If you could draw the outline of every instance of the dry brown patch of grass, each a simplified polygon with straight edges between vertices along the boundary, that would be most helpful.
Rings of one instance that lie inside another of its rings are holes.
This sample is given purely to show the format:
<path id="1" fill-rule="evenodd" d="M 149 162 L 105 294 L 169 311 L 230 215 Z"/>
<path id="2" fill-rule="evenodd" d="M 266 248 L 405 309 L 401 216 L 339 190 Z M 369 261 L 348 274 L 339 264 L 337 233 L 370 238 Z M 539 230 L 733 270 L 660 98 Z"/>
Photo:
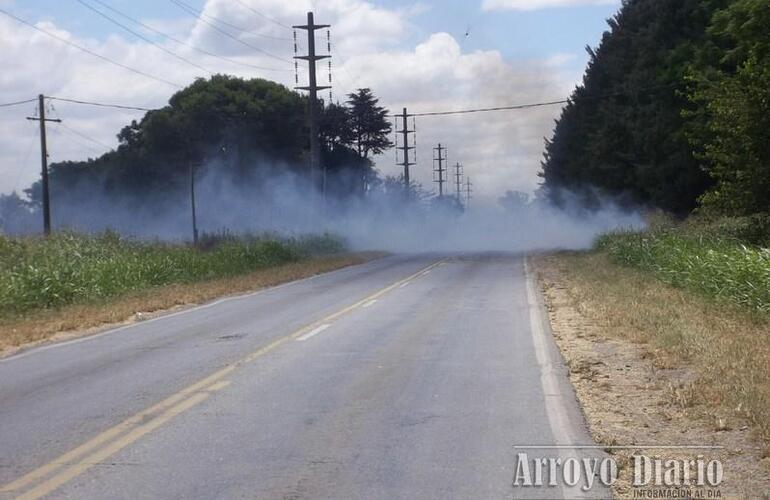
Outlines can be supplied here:
<path id="1" fill-rule="evenodd" d="M 331 271 L 382 257 L 383 253 L 367 252 L 310 259 L 260 270 L 240 276 L 203 281 L 195 283 L 170 285 L 128 294 L 96 303 L 78 304 L 50 310 L 40 310 L 16 317 L 0 319 L 0 356 L 6 356 L 20 350 L 43 342 L 62 340 L 92 334 L 107 328 L 142 320 L 174 310 L 193 306 L 221 297 L 245 293 Z"/>
<path id="2" fill-rule="evenodd" d="M 725 467 L 726 488 L 723 493 L 741 498 L 770 498 L 770 319 L 733 306 L 667 286 L 649 274 L 613 264 L 601 253 L 564 254 L 537 258 L 536 264 L 544 291 L 555 336 L 571 371 L 570 375 L 594 436 L 598 443 L 632 445 L 646 442 L 664 445 L 696 443 L 725 446 L 725 451 L 719 455 Z M 615 490 L 617 495 L 630 495 L 629 483 L 626 479 Z"/>
<path id="3" fill-rule="evenodd" d="M 764 440 L 770 442 L 770 320 L 729 305 L 695 296 L 690 293 L 670 287 L 641 272 L 612 264 L 601 254 L 562 256 L 565 271 L 574 282 L 573 296 L 588 314 L 611 333 L 634 342 L 649 344 L 657 366 L 664 368 L 686 364 L 696 369 L 698 376 L 692 392 L 704 403 L 711 407 L 722 407 L 734 415 L 747 418 L 753 423 Z"/>

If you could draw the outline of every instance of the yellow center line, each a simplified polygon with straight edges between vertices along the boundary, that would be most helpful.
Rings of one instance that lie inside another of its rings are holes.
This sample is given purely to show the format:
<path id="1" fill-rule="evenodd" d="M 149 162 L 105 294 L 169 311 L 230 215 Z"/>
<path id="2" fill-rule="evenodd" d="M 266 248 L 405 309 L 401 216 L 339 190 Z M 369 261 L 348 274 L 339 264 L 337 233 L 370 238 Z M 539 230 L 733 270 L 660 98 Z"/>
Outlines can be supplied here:
<path id="1" fill-rule="evenodd" d="M 122 437 L 97 451 L 70 467 L 52 477 L 18 498 L 18 500 L 30 500 L 40 498 L 50 493 L 81 474 L 94 465 L 98 464 L 173 418 L 210 397 L 211 392 L 202 392 L 193 395 L 167 410 L 162 414 L 144 424 L 137 427 Z"/>
<path id="2" fill-rule="evenodd" d="M 49 476 L 61 468 L 67 466 L 65 470 L 44 481 L 18 498 L 28 500 L 41 498 L 84 472 L 92 466 L 106 459 L 172 419 L 208 398 L 213 392 L 228 386 L 229 382 L 221 380 L 240 366 L 253 361 L 291 340 L 295 340 L 322 325 L 333 321 L 403 285 L 444 262 L 439 261 L 355 303 L 283 337 L 277 339 L 255 351 L 242 359 L 224 367 L 199 381 L 177 392 L 160 402 L 134 415 L 48 463 L 9 483 L 0 487 L 0 493 L 14 492 L 26 487 L 37 481 Z"/>
<path id="3" fill-rule="evenodd" d="M 162 401 L 142 411 L 94 437 L 85 443 L 62 455 L 51 462 L 1 487 L 0 494 L 18 490 L 66 465 L 110 440 L 119 436 L 134 427 L 173 406 L 186 397 L 211 385 L 227 375 L 234 370 L 235 366 L 228 366 L 185 388 Z"/>

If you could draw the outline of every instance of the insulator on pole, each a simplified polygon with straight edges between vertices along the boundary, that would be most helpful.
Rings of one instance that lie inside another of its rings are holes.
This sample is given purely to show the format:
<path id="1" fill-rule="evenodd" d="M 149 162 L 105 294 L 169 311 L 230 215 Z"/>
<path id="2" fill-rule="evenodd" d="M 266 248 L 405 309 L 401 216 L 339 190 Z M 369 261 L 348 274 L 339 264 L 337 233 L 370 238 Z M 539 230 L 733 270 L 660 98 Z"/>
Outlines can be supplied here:
<path id="1" fill-rule="evenodd" d="M 394 149 L 395 155 L 395 161 L 396 165 L 400 165 L 399 158 L 399 140 L 398 123 L 398 119 L 394 117 L 394 127 L 393 127 L 395 139 L 394 143 L 395 145 Z"/>

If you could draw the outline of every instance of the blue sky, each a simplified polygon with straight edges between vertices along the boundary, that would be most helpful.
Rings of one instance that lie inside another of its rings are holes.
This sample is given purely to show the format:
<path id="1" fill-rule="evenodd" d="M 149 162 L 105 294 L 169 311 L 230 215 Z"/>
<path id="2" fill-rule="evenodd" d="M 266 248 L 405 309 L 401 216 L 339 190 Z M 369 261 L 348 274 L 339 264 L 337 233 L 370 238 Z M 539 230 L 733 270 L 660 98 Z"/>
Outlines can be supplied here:
<path id="1" fill-rule="evenodd" d="M 462 40 L 465 32 L 470 26 L 470 36 L 463 41 L 463 50 L 498 50 L 508 58 L 538 58 L 560 53 L 576 54 L 584 62 L 584 48 L 586 44 L 597 45 L 606 26 L 606 19 L 614 14 L 619 6 L 613 4 L 572 6 L 525 11 L 509 10 L 483 11 L 480 1 L 466 0 L 420 1 L 429 8 L 411 18 L 415 29 L 404 42 L 412 44 L 430 33 L 447 32 Z M 35 0 L 31 2 L 15 2 L 15 11 L 29 20 L 52 20 L 64 28 L 80 35 L 102 39 L 120 30 L 73 0 Z M 189 19 L 188 15 L 177 6 L 166 0 L 110 0 L 110 4 L 138 18 L 169 21 Z M 386 8 L 408 8 L 416 3 L 410 0 L 388 0 L 372 2 Z M 205 0 L 186 0 L 187 4 L 200 8 L 205 4 Z"/>

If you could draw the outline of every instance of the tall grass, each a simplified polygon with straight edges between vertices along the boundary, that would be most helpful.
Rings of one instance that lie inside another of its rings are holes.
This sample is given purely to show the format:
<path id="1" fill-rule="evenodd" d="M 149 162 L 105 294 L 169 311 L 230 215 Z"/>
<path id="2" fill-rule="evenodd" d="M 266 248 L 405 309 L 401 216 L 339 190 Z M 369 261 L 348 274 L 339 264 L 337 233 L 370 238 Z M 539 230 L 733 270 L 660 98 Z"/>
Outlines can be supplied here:
<path id="1" fill-rule="evenodd" d="M 763 313 L 770 313 L 770 249 L 745 244 L 732 235 L 722 236 L 714 232 L 714 225 L 709 225 L 709 232 L 699 232 L 691 227 L 679 228 L 658 228 L 645 232 L 621 232 L 604 235 L 596 243 L 597 248 L 606 252 L 613 261 L 652 272 L 659 279 L 671 285 L 729 301 Z"/>
<path id="2" fill-rule="evenodd" d="M 184 283 L 231 276 L 271 266 L 297 261 L 314 254 L 327 254 L 341 251 L 345 247 L 341 241 L 331 236 L 309 237 L 285 240 L 261 237 L 238 238 L 231 235 L 208 235 L 203 238 L 203 246 L 196 248 L 185 245 L 156 242 L 150 243 L 123 239 L 112 232 L 97 236 L 84 236 L 73 234 L 58 234 L 47 239 L 37 238 L 12 238 L 0 236 L 0 315 L 16 314 L 39 308 L 53 308 L 73 303 L 86 302 L 115 296 L 128 292 L 177 283 Z"/>

